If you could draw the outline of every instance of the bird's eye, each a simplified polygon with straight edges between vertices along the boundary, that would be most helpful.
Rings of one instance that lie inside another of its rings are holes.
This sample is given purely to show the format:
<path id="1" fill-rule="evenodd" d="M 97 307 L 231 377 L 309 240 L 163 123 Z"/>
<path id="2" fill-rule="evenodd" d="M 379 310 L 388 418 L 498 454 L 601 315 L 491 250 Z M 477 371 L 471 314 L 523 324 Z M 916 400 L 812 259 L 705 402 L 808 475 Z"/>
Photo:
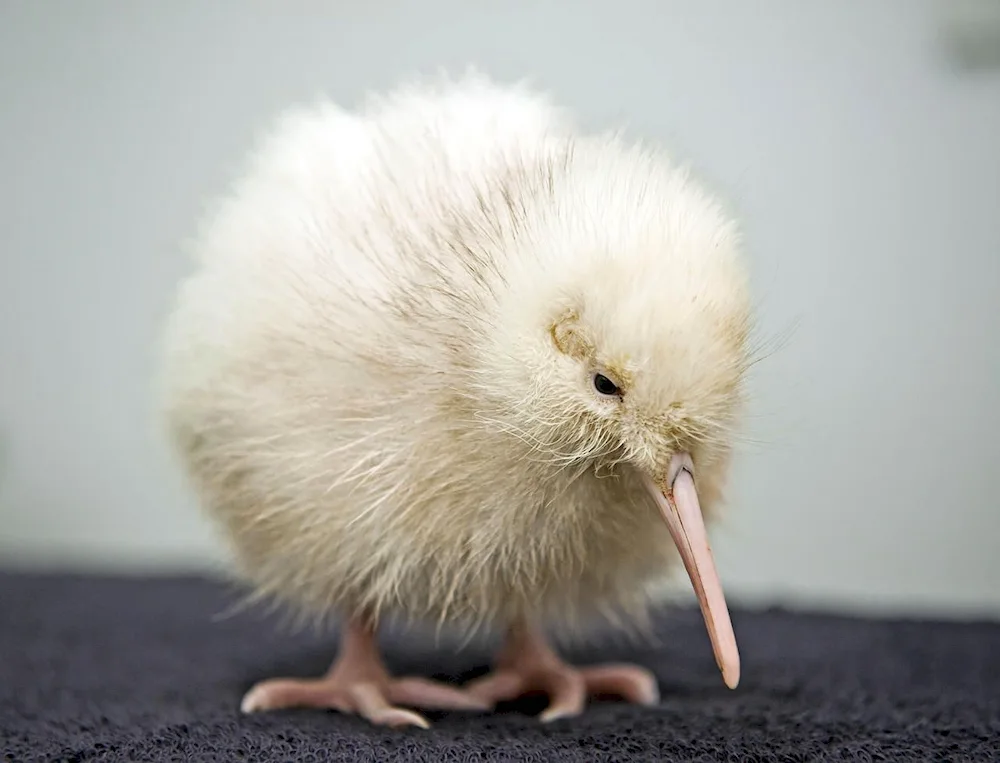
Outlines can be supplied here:
<path id="1" fill-rule="evenodd" d="M 611 379 L 600 373 L 596 373 L 593 378 L 594 389 L 600 394 L 606 396 L 616 396 L 620 394 L 621 390 Z"/>

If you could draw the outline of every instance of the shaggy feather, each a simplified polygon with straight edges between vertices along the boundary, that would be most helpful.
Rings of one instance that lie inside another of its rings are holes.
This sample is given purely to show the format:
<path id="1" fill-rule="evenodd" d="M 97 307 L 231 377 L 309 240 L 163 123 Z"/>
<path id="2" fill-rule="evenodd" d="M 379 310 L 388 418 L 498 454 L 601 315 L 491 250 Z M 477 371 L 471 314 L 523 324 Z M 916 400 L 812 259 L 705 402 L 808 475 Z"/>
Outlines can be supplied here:
<path id="1" fill-rule="evenodd" d="M 717 513 L 740 411 L 752 318 L 736 228 L 717 202 L 659 150 L 628 145 L 617 134 L 583 135 L 541 94 L 472 77 L 405 86 L 351 113 L 325 102 L 285 114 L 253 153 L 245 174 L 211 214 L 195 243 L 196 271 L 183 283 L 165 335 L 162 400 L 171 437 L 207 511 L 231 541 L 241 573 L 259 596 L 274 596 L 312 614 L 391 614 L 477 628 L 528 616 L 572 625 L 591 615 L 641 622 L 650 597 L 675 570 L 676 552 L 658 511 L 637 479 L 636 470 L 662 471 L 675 451 L 685 448 L 695 460 L 701 505 L 709 519 Z M 595 370 L 610 375 L 622 389 L 620 400 L 601 399 L 591 387 Z"/>

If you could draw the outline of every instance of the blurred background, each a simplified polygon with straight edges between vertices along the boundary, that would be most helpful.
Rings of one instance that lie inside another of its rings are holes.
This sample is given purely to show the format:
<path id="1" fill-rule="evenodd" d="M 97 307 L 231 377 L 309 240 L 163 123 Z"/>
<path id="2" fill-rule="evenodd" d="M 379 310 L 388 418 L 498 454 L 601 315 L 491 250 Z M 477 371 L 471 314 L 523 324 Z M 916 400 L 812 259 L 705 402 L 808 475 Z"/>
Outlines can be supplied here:
<path id="1" fill-rule="evenodd" d="M 731 512 L 712 542 L 731 599 L 881 613 L 1000 614 L 1000 1 L 912 0 L 741 3 L 704 1 L 528 2 L 336 2 L 217 0 L 3 1 L 0 13 L 0 566 L 135 572 L 214 569 L 223 556 L 155 429 L 150 391 L 157 333 L 175 285 L 190 267 L 180 251 L 207 199 L 223 190 L 257 133 L 283 108 L 324 94 L 346 106 L 414 74 L 476 66 L 499 80 L 528 78 L 595 127 L 625 124 L 630 134 L 667 143 L 736 206 L 743 219 L 764 338 L 774 349 L 752 376 L 752 406 L 731 489 Z"/>

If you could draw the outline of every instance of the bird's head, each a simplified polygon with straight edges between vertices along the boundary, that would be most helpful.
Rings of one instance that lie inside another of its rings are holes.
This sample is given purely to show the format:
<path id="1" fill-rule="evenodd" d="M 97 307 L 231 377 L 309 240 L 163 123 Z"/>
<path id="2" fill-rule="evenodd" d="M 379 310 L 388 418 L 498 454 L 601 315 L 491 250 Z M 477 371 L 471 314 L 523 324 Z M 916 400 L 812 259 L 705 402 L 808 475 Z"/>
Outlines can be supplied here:
<path id="1" fill-rule="evenodd" d="M 491 387 L 505 397 L 500 403 L 510 430 L 559 462 L 635 471 L 640 477 L 668 525 L 701 604 L 719 666 L 728 686 L 738 683 L 739 662 L 731 624 L 706 537 L 697 483 L 711 480 L 726 465 L 740 410 L 751 326 L 751 302 L 736 229 L 722 207 L 683 172 L 656 155 L 610 143 L 589 151 L 577 145 L 573 161 L 562 163 L 526 211 L 490 356 Z"/>

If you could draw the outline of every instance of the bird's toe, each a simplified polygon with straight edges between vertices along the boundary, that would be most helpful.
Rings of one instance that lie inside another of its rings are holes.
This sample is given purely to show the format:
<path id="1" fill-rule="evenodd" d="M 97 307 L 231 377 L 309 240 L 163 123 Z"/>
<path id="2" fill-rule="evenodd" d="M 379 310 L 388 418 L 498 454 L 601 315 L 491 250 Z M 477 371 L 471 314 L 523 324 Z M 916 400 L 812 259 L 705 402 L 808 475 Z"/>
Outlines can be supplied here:
<path id="1" fill-rule="evenodd" d="M 298 707 L 325 708 L 343 710 L 346 704 L 341 692 L 328 681 L 320 680 L 286 679 L 270 679 L 259 683 L 252 687 L 244 696 L 241 703 L 241 710 L 244 714 Z"/>
<path id="2" fill-rule="evenodd" d="M 493 703 L 466 690 L 420 677 L 398 678 L 390 682 L 388 692 L 390 700 L 396 704 L 413 706 L 429 710 L 487 710 L 493 707 Z"/>

